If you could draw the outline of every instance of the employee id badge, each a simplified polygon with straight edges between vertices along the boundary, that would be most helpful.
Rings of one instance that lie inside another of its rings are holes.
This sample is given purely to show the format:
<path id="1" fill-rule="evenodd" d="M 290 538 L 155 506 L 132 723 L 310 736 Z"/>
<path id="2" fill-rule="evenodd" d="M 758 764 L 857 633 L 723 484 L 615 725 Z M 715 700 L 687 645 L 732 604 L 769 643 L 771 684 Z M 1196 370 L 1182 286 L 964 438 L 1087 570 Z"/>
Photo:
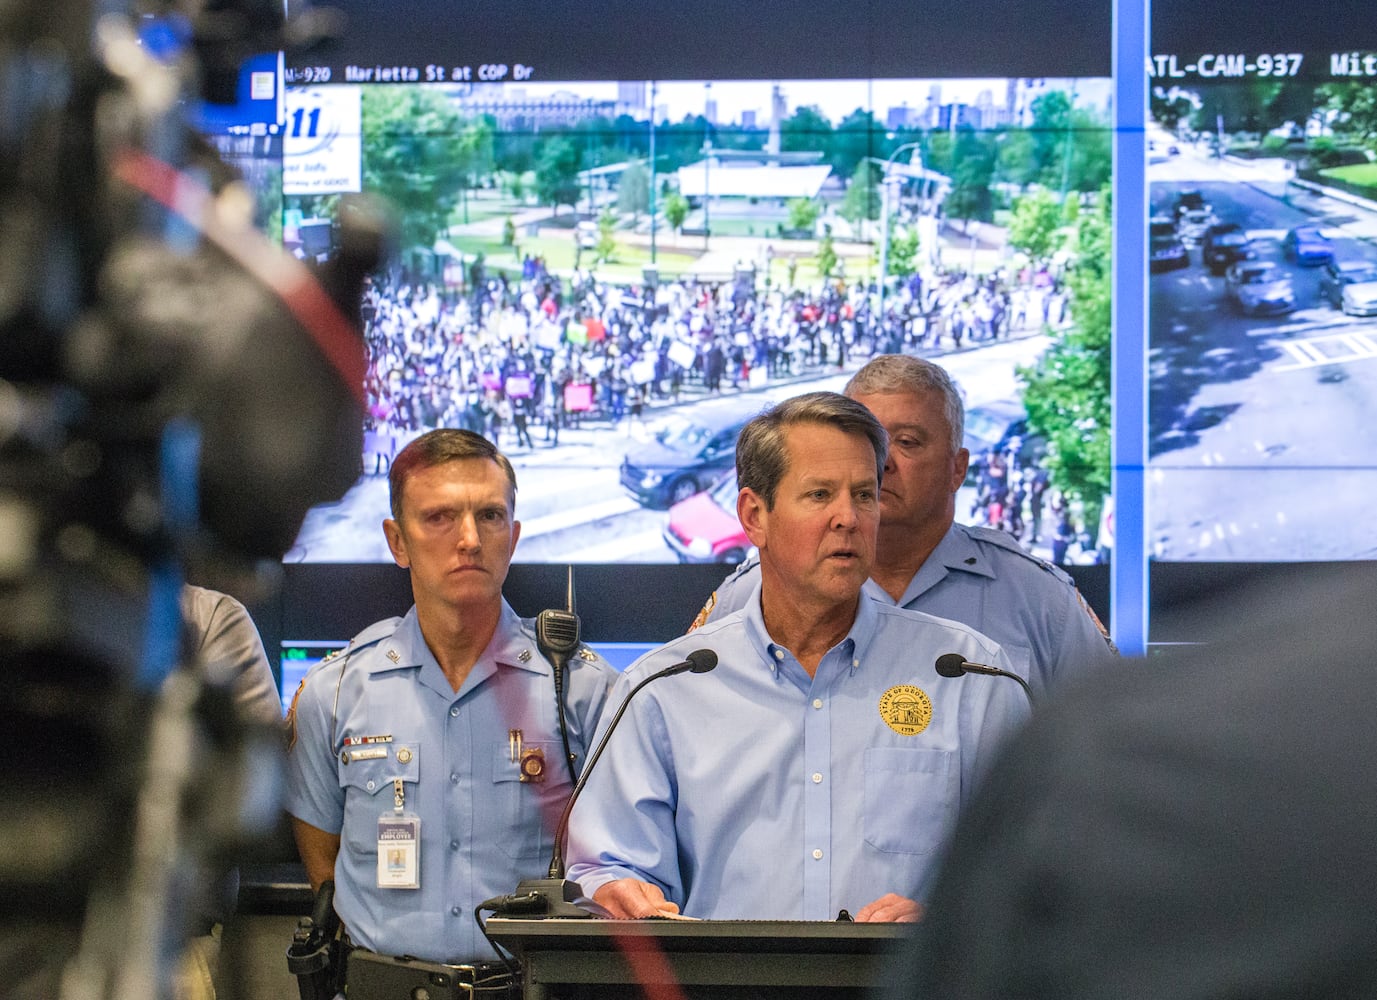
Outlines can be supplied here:
<path id="1" fill-rule="evenodd" d="M 377 884 L 380 889 L 419 889 L 419 853 L 420 817 L 404 812 L 389 811 L 381 816 L 378 823 Z"/>

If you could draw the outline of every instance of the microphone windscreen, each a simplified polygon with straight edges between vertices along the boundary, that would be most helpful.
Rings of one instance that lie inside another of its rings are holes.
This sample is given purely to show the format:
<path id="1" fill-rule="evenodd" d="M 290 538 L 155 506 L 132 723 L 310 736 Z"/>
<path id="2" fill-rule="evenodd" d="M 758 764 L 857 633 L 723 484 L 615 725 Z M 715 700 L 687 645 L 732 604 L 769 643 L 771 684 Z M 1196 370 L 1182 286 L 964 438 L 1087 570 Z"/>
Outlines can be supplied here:
<path id="1" fill-rule="evenodd" d="M 965 672 L 964 665 L 965 659 L 961 654 L 953 652 L 941 655 L 937 659 L 935 665 L 937 672 L 943 677 L 961 677 Z"/>
<path id="2" fill-rule="evenodd" d="M 712 649 L 699 649 L 689 654 L 686 658 L 691 664 L 690 671 L 696 673 L 703 673 L 713 670 L 718 664 L 717 654 Z"/>

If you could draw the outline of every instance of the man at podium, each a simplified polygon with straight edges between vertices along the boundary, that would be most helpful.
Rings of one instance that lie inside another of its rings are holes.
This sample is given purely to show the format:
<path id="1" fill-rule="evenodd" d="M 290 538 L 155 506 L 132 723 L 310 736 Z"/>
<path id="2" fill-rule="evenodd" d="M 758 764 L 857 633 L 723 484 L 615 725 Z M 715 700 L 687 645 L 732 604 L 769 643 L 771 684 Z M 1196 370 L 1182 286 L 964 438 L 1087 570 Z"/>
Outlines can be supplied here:
<path id="1" fill-rule="evenodd" d="M 861 587 L 871 572 L 879 517 L 879 484 L 886 458 L 886 433 L 865 407 L 836 393 L 809 393 L 783 402 L 747 424 L 737 445 L 738 517 L 761 557 L 761 583 L 744 607 L 650 653 L 624 673 L 612 695 L 618 701 L 643 678 L 701 646 L 718 653 L 718 669 L 699 676 L 687 672 L 647 686 L 628 709 L 572 813 L 568 874 L 616 918 L 681 915 L 712 919 L 834 920 L 843 908 L 864 922 L 917 920 L 923 886 L 961 807 L 970 795 L 995 747 L 1028 713 L 1021 690 L 996 676 L 939 677 L 933 663 L 944 652 L 1009 669 L 1000 646 L 964 625 L 861 598 Z"/>

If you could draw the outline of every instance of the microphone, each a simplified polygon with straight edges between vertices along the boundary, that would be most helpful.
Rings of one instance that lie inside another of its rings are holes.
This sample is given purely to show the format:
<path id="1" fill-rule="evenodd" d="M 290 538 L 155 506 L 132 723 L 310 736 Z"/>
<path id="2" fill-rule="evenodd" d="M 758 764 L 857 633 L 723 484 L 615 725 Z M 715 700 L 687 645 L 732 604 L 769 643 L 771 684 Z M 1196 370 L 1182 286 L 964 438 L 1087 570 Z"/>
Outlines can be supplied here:
<path id="1" fill-rule="evenodd" d="M 692 652 L 682 661 L 651 674 L 634 686 L 621 703 L 594 751 L 589 757 L 557 823 L 554 836 L 554 846 L 546 878 L 522 880 L 509 899 L 513 902 L 521 901 L 519 907 L 524 912 L 511 915 L 587 917 L 590 913 L 572 904 L 583 895 L 577 884 L 564 879 L 565 867 L 563 848 L 573 807 L 586 785 L 589 777 L 631 701 L 647 685 L 662 678 L 687 672 L 704 673 L 714 670 L 718 663 L 717 653 L 710 649 L 700 649 Z M 524 904 L 538 899 L 545 902 L 535 913 Z"/>
<path id="2" fill-rule="evenodd" d="M 969 673 L 1012 678 L 1020 684 L 1031 708 L 1035 705 L 1035 700 L 1026 681 L 1016 674 L 997 667 L 968 661 L 959 653 L 954 652 L 941 655 L 937 659 L 935 665 L 937 671 L 941 676 L 955 678 Z"/>

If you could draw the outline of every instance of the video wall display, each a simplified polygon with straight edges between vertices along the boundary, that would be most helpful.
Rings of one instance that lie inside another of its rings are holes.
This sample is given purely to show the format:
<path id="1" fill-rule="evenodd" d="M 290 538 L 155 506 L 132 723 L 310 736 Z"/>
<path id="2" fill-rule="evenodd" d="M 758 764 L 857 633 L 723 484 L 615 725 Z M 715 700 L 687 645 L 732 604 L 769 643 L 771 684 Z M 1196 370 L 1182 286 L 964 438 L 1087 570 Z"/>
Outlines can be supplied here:
<path id="1" fill-rule="evenodd" d="M 881 3 L 859 11 L 819 3 L 789 18 L 722 8 L 720 15 L 763 43 L 744 51 L 716 32 L 711 50 L 699 45 L 705 6 L 657 8 L 656 31 L 684 43 L 665 56 L 616 52 L 578 60 L 577 45 L 454 34 L 452 44 L 412 39 L 397 25 L 386 40 L 290 66 L 283 180 L 283 241 L 302 257 L 323 258 L 340 197 L 360 190 L 384 195 L 399 209 L 401 240 L 396 265 L 376 279 L 367 299 L 368 409 L 362 477 L 342 502 L 311 511 L 288 562 L 390 562 L 382 532 L 390 458 L 431 426 L 466 426 L 497 440 L 518 470 L 519 561 L 561 563 L 739 562 L 749 545 L 735 519 L 734 442 L 742 424 L 775 401 L 814 389 L 839 389 L 870 355 L 898 350 L 930 357 L 951 370 L 965 394 L 972 472 L 958 498 L 958 519 L 1005 529 L 1039 555 L 1066 563 L 1104 560 L 1112 542 L 1102 527 L 1109 488 L 1109 200 L 1113 114 L 1106 48 L 1089 58 L 1031 39 L 1014 54 L 981 49 L 960 63 L 974 73 L 949 75 L 956 29 L 904 6 Z M 838 39 L 828 60 L 808 59 L 789 42 L 813 31 Z M 573 33 L 598 27 L 555 4 L 552 22 Z M 878 25 L 915 47 L 875 41 Z M 647 17 L 642 5 L 624 4 L 625 18 Z M 1005 22 L 1027 16 L 995 4 Z M 918 75 L 929 64 L 949 74 Z"/>
<path id="2" fill-rule="evenodd" d="M 1377 30 L 1369 25 L 1328 50 L 1313 48 L 1313 31 L 1274 34 L 1271 49 L 1162 52 L 1153 58 L 1148 134 L 1150 330 L 1147 363 L 1149 391 L 1149 472 L 1146 498 L 1149 556 L 1160 561 L 1269 562 L 1370 559 L 1377 550 L 1377 529 L 1355 514 L 1377 481 L 1377 436 L 1371 415 L 1377 406 L 1377 74 Z"/>

